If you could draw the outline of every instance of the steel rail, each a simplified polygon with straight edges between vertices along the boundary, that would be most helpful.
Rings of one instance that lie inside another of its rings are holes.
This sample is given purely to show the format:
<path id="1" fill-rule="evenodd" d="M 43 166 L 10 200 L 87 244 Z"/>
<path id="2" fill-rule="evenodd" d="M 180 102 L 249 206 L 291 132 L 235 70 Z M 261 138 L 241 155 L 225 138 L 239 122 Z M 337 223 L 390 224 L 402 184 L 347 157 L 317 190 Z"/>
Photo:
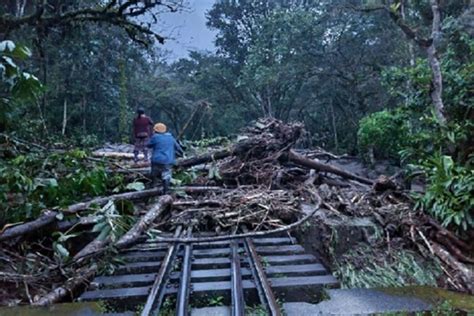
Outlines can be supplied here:
<path id="1" fill-rule="evenodd" d="M 164 297 L 166 286 L 168 282 L 169 278 L 169 274 L 172 267 L 172 263 L 176 254 L 177 243 L 172 243 L 169 247 L 160 267 L 160 269 L 156 277 L 153 285 L 147 298 L 146 303 L 140 316 L 158 315 L 160 307 Z M 177 237 L 181 236 L 182 226 L 177 226 L 174 236 Z"/>
<path id="2" fill-rule="evenodd" d="M 191 272 L 192 250 L 192 244 L 186 244 L 184 247 L 184 254 L 183 259 L 181 276 L 179 288 L 177 298 L 176 315 L 181 316 L 186 316 L 189 314 L 188 307 L 190 288 Z M 192 236 L 192 227 L 189 227 L 186 234 L 188 238 Z"/>
<path id="3" fill-rule="evenodd" d="M 240 259 L 240 256 L 238 252 L 238 242 L 234 240 L 231 244 L 231 281 L 232 311 L 232 316 L 243 316 L 245 309 L 245 305 L 243 293 L 242 279 Z"/>
<path id="4" fill-rule="evenodd" d="M 267 310 L 269 315 L 276 316 L 281 316 L 280 308 L 277 303 L 274 296 L 273 292 L 270 286 L 267 278 L 262 264 L 255 248 L 255 246 L 251 238 L 245 238 L 245 243 L 244 241 L 245 248 L 249 256 L 249 260 L 252 273 L 259 296 L 261 303 L 265 306 Z"/>

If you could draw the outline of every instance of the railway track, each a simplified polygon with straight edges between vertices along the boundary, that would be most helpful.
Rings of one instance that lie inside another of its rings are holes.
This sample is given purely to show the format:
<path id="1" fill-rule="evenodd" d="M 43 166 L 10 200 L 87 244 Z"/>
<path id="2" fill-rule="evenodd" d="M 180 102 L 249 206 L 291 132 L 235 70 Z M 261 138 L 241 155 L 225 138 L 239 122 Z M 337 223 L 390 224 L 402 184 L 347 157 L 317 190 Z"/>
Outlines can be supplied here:
<path id="1" fill-rule="evenodd" d="M 282 235 L 262 238 L 249 238 L 225 241 L 185 244 L 158 243 L 152 240 L 145 240 L 141 243 L 120 253 L 120 257 L 125 261 L 124 265 L 119 266 L 113 275 L 97 276 L 86 291 L 80 296 L 79 301 L 106 301 L 109 306 L 114 306 L 114 311 L 136 310 L 136 306 L 142 306 L 141 315 L 158 315 L 163 306 L 166 298 L 173 298 L 166 303 L 168 309 L 170 302 L 175 302 L 176 315 L 190 315 L 190 306 L 206 306 L 205 300 L 216 296 L 222 299 L 219 303 L 231 306 L 232 315 L 244 315 L 246 305 L 261 305 L 269 315 L 281 315 L 279 301 L 302 301 L 311 302 L 317 300 L 323 287 L 337 287 L 337 281 L 313 255 L 306 254 L 303 247 L 292 237 Z M 179 226 L 174 233 L 174 237 L 207 236 L 211 234 L 201 233 L 197 235 L 193 234 L 192 228 Z"/>

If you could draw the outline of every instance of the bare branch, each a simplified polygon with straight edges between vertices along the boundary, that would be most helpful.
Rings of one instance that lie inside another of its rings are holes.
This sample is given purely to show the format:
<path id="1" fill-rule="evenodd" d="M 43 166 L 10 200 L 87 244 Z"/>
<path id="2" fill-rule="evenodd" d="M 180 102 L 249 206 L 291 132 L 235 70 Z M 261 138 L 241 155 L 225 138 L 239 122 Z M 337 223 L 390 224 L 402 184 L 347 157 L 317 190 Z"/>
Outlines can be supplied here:
<path id="1" fill-rule="evenodd" d="M 130 0 L 122 1 L 112 0 L 102 6 L 81 8 L 65 12 L 58 12 L 53 8 L 47 7 L 40 1 L 32 14 L 21 17 L 17 17 L 7 14 L 0 16 L 0 29 L 5 30 L 6 34 L 23 26 L 27 25 L 46 29 L 61 25 L 67 25 L 76 23 L 93 22 L 112 24 L 124 29 L 132 40 L 146 45 L 154 40 L 163 43 L 165 38 L 151 29 L 151 23 L 144 24 L 136 21 L 136 17 L 149 13 L 153 15 L 153 10 L 162 7 L 172 12 L 176 12 L 180 5 L 181 1 L 146 1 Z"/>

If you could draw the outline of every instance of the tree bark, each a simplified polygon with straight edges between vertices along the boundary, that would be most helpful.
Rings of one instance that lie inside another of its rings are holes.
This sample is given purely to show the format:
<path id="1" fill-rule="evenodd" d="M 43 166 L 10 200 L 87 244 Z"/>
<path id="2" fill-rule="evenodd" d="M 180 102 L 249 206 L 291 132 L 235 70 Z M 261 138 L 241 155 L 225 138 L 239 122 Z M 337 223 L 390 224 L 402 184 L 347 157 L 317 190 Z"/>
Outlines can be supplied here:
<path id="1" fill-rule="evenodd" d="M 102 250 L 110 244 L 111 238 L 109 237 L 104 238 L 106 239 L 95 239 L 91 242 L 89 243 L 82 249 L 73 257 L 73 260 L 77 261 L 82 258 L 88 257 Z"/>
<path id="2" fill-rule="evenodd" d="M 428 57 L 432 72 L 432 83 L 433 85 L 431 93 L 431 97 L 434 105 L 436 117 L 441 125 L 445 125 L 447 121 L 445 114 L 445 109 L 442 97 L 443 89 L 442 76 L 441 67 L 439 59 L 437 55 L 437 50 L 436 46 L 441 36 L 441 17 L 439 5 L 439 0 L 430 0 L 431 7 L 433 15 L 432 28 L 432 35 L 431 33 L 432 40 L 431 45 L 427 49 Z"/>
<path id="3" fill-rule="evenodd" d="M 62 135 L 64 136 L 66 132 L 67 120 L 67 100 L 65 97 L 63 105 L 63 114 L 62 131 Z"/>
<path id="4" fill-rule="evenodd" d="M 374 184 L 374 181 L 364 177 L 362 177 L 346 171 L 330 165 L 313 160 L 307 158 L 294 152 L 294 151 L 290 150 L 285 158 L 290 161 L 298 165 L 319 171 L 328 172 L 342 177 L 360 182 L 365 184 L 372 185 Z"/>
<path id="5" fill-rule="evenodd" d="M 232 155 L 234 151 L 227 149 L 221 150 L 214 153 L 206 154 L 201 155 L 185 159 L 178 160 L 176 166 L 180 168 L 186 168 L 210 162 L 217 160 L 223 159 Z M 128 159 L 130 160 L 134 158 L 134 155 L 132 153 L 114 152 L 95 151 L 91 154 L 95 157 L 102 158 L 107 158 Z"/>
<path id="6" fill-rule="evenodd" d="M 474 275 L 473 271 L 463 264 L 451 256 L 451 254 L 438 244 L 432 241 L 431 245 L 433 252 L 444 262 L 452 269 L 458 272 L 465 285 L 471 294 L 474 294 Z"/>
<path id="7" fill-rule="evenodd" d="M 409 38 L 415 41 L 419 46 L 427 51 L 428 59 L 432 73 L 432 87 L 430 95 L 432 100 L 436 116 L 438 121 L 441 125 L 445 125 L 447 122 L 444 105 L 442 97 L 443 89 L 441 68 L 436 46 L 440 40 L 441 34 L 441 17 L 439 0 L 430 0 L 431 9 L 433 17 L 431 32 L 431 38 L 427 39 L 421 37 L 417 31 L 406 24 L 402 16 L 390 11 L 390 15 L 393 20 L 407 36 Z"/>
<path id="8" fill-rule="evenodd" d="M 145 215 L 140 218 L 138 222 L 117 241 L 114 245 L 117 249 L 122 249 L 131 246 L 139 241 L 142 234 L 148 230 L 156 219 L 171 205 L 173 200 L 170 195 L 163 195 L 151 208 Z M 79 263 L 84 259 L 91 257 L 101 252 L 113 241 L 110 235 L 102 239 L 97 238 L 88 244 L 74 256 L 73 260 Z"/>
<path id="9" fill-rule="evenodd" d="M 338 137 L 336 125 L 335 115 L 334 110 L 333 99 L 331 98 L 330 104 L 331 120 L 333 130 L 334 138 L 334 142 L 336 154 L 339 150 Z"/>
<path id="10" fill-rule="evenodd" d="M 86 283 L 90 281 L 94 277 L 98 270 L 96 263 L 91 266 L 86 268 L 80 269 L 77 273 L 75 277 L 68 279 L 64 285 L 57 288 L 53 290 L 44 296 L 43 296 L 35 302 L 31 304 L 34 306 L 45 306 L 56 303 L 62 301 L 65 297 L 70 296 L 74 296 L 74 292 Z"/>
<path id="11" fill-rule="evenodd" d="M 138 241 L 141 234 L 148 230 L 156 219 L 172 204 L 173 200 L 170 195 L 163 195 L 159 200 L 142 218 L 124 235 L 115 243 L 115 247 L 120 249 L 128 247 L 132 245 Z"/>
<path id="12" fill-rule="evenodd" d="M 102 158 L 108 158 L 127 159 L 131 160 L 134 158 L 134 154 L 133 153 L 117 152 L 97 151 L 95 151 L 91 153 L 93 157 Z"/>

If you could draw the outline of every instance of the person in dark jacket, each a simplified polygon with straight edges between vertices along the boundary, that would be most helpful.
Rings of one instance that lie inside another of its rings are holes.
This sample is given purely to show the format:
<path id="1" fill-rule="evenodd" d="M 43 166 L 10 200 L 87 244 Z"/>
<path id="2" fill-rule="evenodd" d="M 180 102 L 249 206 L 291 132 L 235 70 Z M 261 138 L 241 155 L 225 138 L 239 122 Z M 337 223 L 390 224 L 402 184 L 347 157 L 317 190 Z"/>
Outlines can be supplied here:
<path id="1" fill-rule="evenodd" d="M 137 162 L 139 153 L 141 151 L 143 152 L 145 161 L 148 160 L 148 151 L 146 145 L 152 133 L 152 129 L 153 123 L 149 117 L 144 114 L 144 108 L 138 108 L 137 113 L 137 117 L 134 118 L 133 123 L 134 147 L 134 161 Z"/>
<path id="2" fill-rule="evenodd" d="M 167 132 L 166 124 L 160 123 L 154 124 L 154 134 L 147 144 L 148 148 L 152 148 L 151 169 L 151 175 L 153 182 L 153 186 L 156 185 L 156 177 L 161 176 L 163 187 L 163 194 L 166 194 L 169 188 L 172 176 L 172 167 L 176 162 L 176 155 L 182 155 L 182 149 L 170 132 Z"/>

